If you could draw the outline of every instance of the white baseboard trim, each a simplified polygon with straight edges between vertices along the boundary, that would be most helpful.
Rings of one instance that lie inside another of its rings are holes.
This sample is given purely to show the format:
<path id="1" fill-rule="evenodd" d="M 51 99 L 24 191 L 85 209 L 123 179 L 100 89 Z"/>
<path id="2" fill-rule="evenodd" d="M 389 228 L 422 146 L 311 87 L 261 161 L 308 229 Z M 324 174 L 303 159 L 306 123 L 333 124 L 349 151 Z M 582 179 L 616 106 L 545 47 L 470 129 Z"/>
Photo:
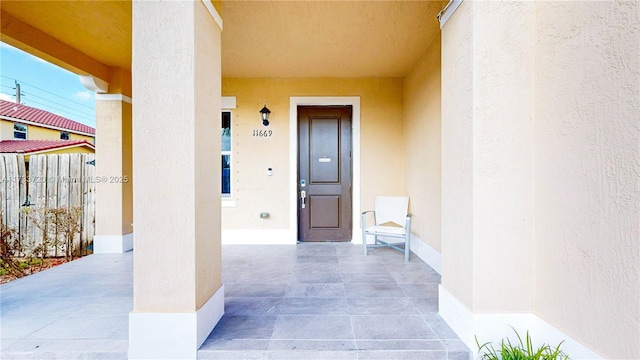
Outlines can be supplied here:
<path id="1" fill-rule="evenodd" d="M 355 228 L 354 228 L 352 232 L 352 241 L 350 241 L 354 244 L 362 244 L 362 229 L 359 227 Z"/>
<path id="2" fill-rule="evenodd" d="M 416 255 L 440 274 L 442 274 L 442 260 L 441 253 L 436 250 L 425 242 L 420 239 L 412 234 L 411 237 L 411 251 L 415 253 Z"/>
<path id="3" fill-rule="evenodd" d="M 439 312 L 442 317 L 460 338 L 469 348 L 476 359 L 478 349 L 475 338 L 477 335 L 479 343 L 491 342 L 498 344 L 502 339 L 507 337 L 511 339 L 512 343 L 517 340 L 511 326 L 522 336 L 528 331 L 535 345 L 539 346 L 544 343 L 555 346 L 564 341 L 561 348 L 571 359 L 578 360 L 603 359 L 577 341 L 551 325 L 534 314 L 530 313 L 484 314 L 475 314 L 440 284 L 439 291 Z"/>
<path id="4" fill-rule="evenodd" d="M 129 317 L 129 347 L 128 358 L 132 360 L 153 359 L 197 359 L 197 351 L 218 322 L 224 313 L 224 284 L 216 292 L 197 312 L 189 313 L 146 313 L 130 312 Z"/>
<path id="5" fill-rule="evenodd" d="M 95 235 L 93 242 L 93 254 L 116 253 L 122 253 L 130 251 L 133 249 L 133 233 L 122 235 Z"/>
<path id="6" fill-rule="evenodd" d="M 197 344 L 196 351 L 204 342 L 224 314 L 225 294 L 224 283 L 203 306 L 196 312 L 197 320 Z"/>
<path id="7" fill-rule="evenodd" d="M 295 245 L 297 242 L 297 237 L 296 232 L 289 229 L 260 229 L 258 230 L 222 230 L 222 236 L 221 243 L 224 245 L 244 245 L 248 244 L 263 245 Z"/>

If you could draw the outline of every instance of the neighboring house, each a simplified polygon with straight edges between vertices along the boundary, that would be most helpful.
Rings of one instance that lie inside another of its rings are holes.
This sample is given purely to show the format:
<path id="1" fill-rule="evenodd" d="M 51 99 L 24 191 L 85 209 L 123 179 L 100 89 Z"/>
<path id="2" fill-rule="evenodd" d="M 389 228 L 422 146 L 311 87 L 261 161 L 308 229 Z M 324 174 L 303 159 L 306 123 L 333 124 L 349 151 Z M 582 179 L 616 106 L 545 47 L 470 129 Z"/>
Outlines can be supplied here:
<path id="1" fill-rule="evenodd" d="M 81 153 L 94 153 L 95 149 L 94 145 L 86 140 L 79 139 L 77 140 L 4 140 L 0 141 L 0 153 L 13 153 L 24 154 L 27 160 L 29 155 L 50 154 Z"/>
<path id="2" fill-rule="evenodd" d="M 95 143 L 95 129 L 91 127 L 44 110 L 3 100 L 0 100 L 0 140 L 73 140 L 75 145 L 79 141 L 84 141 L 93 144 Z M 26 150 L 31 146 L 23 145 Z M 66 146 L 72 146 L 69 142 Z"/>
<path id="3" fill-rule="evenodd" d="M 439 313 L 470 348 L 476 348 L 474 335 L 489 342 L 510 331 L 507 325 L 530 328 L 535 339 L 557 345 L 562 339 L 573 358 L 640 359 L 640 216 L 639 161 L 640 75 L 640 1 L 451 1 L 439 25 L 435 17 L 445 4 L 438 1 L 199 1 L 2 2 L 2 40 L 80 75 L 86 87 L 96 92 L 96 121 L 100 137 L 95 173 L 131 181 L 96 184 L 96 253 L 123 252 L 133 248 L 133 309 L 129 316 L 129 355 L 132 359 L 191 358 L 224 312 L 221 243 L 296 245 L 310 210 L 317 230 L 341 227 L 340 240 L 361 242 L 359 213 L 372 208 L 375 195 L 409 195 L 412 218 L 412 250 L 443 275 L 439 293 Z M 271 110 L 269 125 L 264 127 L 259 111 L 265 105 Z M 331 185 L 322 193 L 312 193 L 316 185 Z M 239 321 L 237 336 L 244 326 L 262 326 Z M 301 191 L 310 191 L 304 209 Z M 277 262 L 265 251 L 263 261 Z M 309 179 L 298 175 L 311 168 Z"/>

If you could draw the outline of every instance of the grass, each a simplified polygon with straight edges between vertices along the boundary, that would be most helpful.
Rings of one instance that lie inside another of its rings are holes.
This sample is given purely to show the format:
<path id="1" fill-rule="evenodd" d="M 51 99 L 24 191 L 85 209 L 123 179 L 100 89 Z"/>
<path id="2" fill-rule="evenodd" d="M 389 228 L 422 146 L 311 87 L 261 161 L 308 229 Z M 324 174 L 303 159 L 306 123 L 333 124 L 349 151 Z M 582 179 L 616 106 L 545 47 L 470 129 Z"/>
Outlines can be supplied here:
<path id="1" fill-rule="evenodd" d="M 476 343 L 479 349 L 480 359 L 485 360 L 567 360 L 570 358 L 560 349 L 562 342 L 555 347 L 545 344 L 536 348 L 533 344 L 528 330 L 524 340 L 516 330 L 512 328 L 518 339 L 518 343 L 512 344 L 508 338 L 502 340 L 497 350 L 492 343 L 488 342 L 481 345 L 476 336 Z"/>

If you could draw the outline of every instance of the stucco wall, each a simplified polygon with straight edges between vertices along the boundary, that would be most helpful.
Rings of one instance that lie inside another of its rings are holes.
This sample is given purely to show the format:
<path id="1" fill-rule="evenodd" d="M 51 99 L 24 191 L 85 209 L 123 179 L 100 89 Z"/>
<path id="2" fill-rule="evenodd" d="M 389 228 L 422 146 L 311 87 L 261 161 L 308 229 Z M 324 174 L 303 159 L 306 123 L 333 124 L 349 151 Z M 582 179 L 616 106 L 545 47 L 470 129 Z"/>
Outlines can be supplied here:
<path id="1" fill-rule="evenodd" d="M 220 102 L 220 30 L 213 22 L 202 2 L 173 2 L 169 3 L 133 2 L 133 71 L 136 75 L 133 79 L 135 105 L 133 109 L 134 189 L 135 246 L 134 257 L 134 313 L 153 312 L 189 313 L 199 309 L 221 285 L 220 225 L 219 161 L 211 161 L 220 148 L 219 127 Z M 166 43 L 155 41 L 159 38 L 165 39 Z M 173 44 L 167 53 L 167 43 Z"/>
<path id="2" fill-rule="evenodd" d="M 84 140 L 90 143 L 95 144 L 95 140 L 94 137 L 91 137 L 73 133 L 70 133 L 70 140 Z M 60 133 L 58 131 L 58 139 L 59 137 Z"/>
<path id="3" fill-rule="evenodd" d="M 39 127 L 31 125 L 27 125 L 27 135 L 28 139 L 33 140 L 60 140 L 60 130 L 55 130 L 44 128 Z"/>
<path id="4" fill-rule="evenodd" d="M 412 214 L 412 230 L 413 234 L 436 250 L 440 251 L 441 229 L 441 87 L 441 68 L 440 64 L 441 54 L 441 41 L 439 33 L 431 42 L 422 56 L 410 72 L 404 79 L 403 86 L 403 121 L 406 169 L 405 181 L 407 193 L 410 197 L 410 210 Z"/>
<path id="5" fill-rule="evenodd" d="M 61 130 L 57 130 L 40 127 L 32 125 L 28 125 L 27 135 L 28 133 L 28 139 L 33 140 L 39 139 L 46 140 L 59 140 L 60 136 Z M 76 134 L 70 132 L 70 140 L 85 140 L 93 144 L 93 138 L 82 135 Z"/>
<path id="6" fill-rule="evenodd" d="M 639 24 L 640 2 L 536 2 L 537 27 L 536 58 L 536 153 L 535 169 L 536 195 L 536 311 L 539 316 L 582 342 L 606 358 L 625 359 L 640 359 L 640 242 L 639 238 L 640 206 L 640 28 Z"/>
<path id="7" fill-rule="evenodd" d="M 131 144 L 132 129 L 131 125 L 132 109 L 131 104 L 117 100 L 101 100 L 96 102 L 97 135 L 101 138 L 100 147 L 96 147 L 96 161 L 99 165 L 96 169 L 98 176 L 117 177 L 126 176 L 127 181 L 122 183 L 96 183 L 96 235 L 119 235 L 132 233 L 133 214 L 132 201 L 132 188 L 133 184 L 132 171 Z"/>
<path id="8" fill-rule="evenodd" d="M 401 78 L 223 78 L 222 85 L 223 96 L 236 96 L 237 107 L 232 113 L 232 193 L 230 199 L 236 202 L 236 207 L 223 208 L 222 224 L 224 229 L 289 229 L 289 212 L 296 209 L 289 209 L 290 171 L 298 171 L 289 167 L 289 109 L 291 96 L 361 96 L 361 172 L 362 184 L 361 193 L 362 205 L 354 203 L 354 207 L 373 208 L 374 195 L 404 194 L 404 156 L 402 114 L 402 100 L 403 86 Z M 271 111 L 270 124 L 267 129 L 261 123 L 259 111 L 265 104 Z M 253 130 L 273 130 L 273 136 L 265 138 L 252 136 Z M 264 220 L 259 218 L 260 212 L 270 212 L 270 219 Z M 267 168 L 273 168 L 273 176 L 267 176 Z"/>
<path id="9" fill-rule="evenodd" d="M 469 308 L 473 307 L 473 189 L 472 185 L 473 177 L 473 91 L 472 3 L 464 0 L 442 31 L 442 124 L 441 136 L 442 148 L 442 215 L 442 285 L 453 295 Z"/>
<path id="10" fill-rule="evenodd" d="M 533 248 L 533 80 L 533 46 L 535 19 L 533 2 L 464 2 L 443 30 L 443 136 L 443 286 L 475 312 L 533 312 L 533 277 L 534 271 Z"/>
<path id="11" fill-rule="evenodd" d="M 126 102 L 122 104 L 122 125 L 123 129 L 122 138 L 122 174 L 129 176 L 129 180 L 122 185 L 122 233 L 127 234 L 133 232 L 133 180 L 133 167 L 132 144 L 133 131 L 132 130 L 132 104 L 126 103 Z"/>
<path id="12" fill-rule="evenodd" d="M 221 250 L 221 214 L 219 193 L 211 189 L 211 179 L 218 179 L 217 188 L 220 189 L 220 162 L 210 160 L 221 146 L 220 137 L 216 136 L 220 129 L 219 122 L 210 120 L 209 114 L 220 114 L 221 106 L 221 30 L 207 11 L 203 2 L 199 1 L 194 6 L 195 47 L 194 56 L 194 91 L 196 95 L 194 111 L 195 121 L 193 131 L 194 168 L 195 196 L 195 221 L 196 241 L 195 248 L 196 294 L 196 308 L 201 308 L 222 285 L 221 272 L 222 255 Z M 210 141 L 215 135 L 216 141 Z M 207 96 L 212 94 L 212 99 Z"/>
<path id="13" fill-rule="evenodd" d="M 81 153 L 94 153 L 96 152 L 92 149 L 91 149 L 86 146 L 75 146 L 77 147 L 73 147 L 59 150 L 50 151 L 42 152 L 48 155 L 51 154 L 60 154 Z"/>
<path id="14" fill-rule="evenodd" d="M 58 130 L 32 125 L 25 125 L 27 128 L 27 136 L 29 140 L 60 140 L 60 134 L 62 130 Z M 14 122 L 6 120 L 0 120 L 0 140 L 13 140 L 14 138 L 13 126 Z M 89 136 L 82 135 L 70 132 L 70 140 L 85 140 L 91 143 L 94 143 L 94 138 Z"/>
<path id="15" fill-rule="evenodd" d="M 535 15 L 533 2 L 523 1 L 502 2 L 474 2 L 473 7 L 473 72 L 473 180 L 474 312 L 533 312 L 534 259 L 533 242 L 534 233 L 533 154 L 534 45 Z"/>
<path id="16" fill-rule="evenodd" d="M 13 122 L 8 121 L 4 120 L 0 120 L 0 140 L 9 140 L 13 139 L 14 134 L 13 133 Z"/>
<path id="17" fill-rule="evenodd" d="M 619 359 L 640 359 L 640 160 L 640 4 L 636 2 L 464 2 L 442 30 L 442 190 L 442 219 L 443 286 L 475 314 L 531 312 L 603 357 Z M 537 333 L 536 341 L 546 341 L 547 333 Z M 493 295 L 508 293 L 507 302 Z"/>

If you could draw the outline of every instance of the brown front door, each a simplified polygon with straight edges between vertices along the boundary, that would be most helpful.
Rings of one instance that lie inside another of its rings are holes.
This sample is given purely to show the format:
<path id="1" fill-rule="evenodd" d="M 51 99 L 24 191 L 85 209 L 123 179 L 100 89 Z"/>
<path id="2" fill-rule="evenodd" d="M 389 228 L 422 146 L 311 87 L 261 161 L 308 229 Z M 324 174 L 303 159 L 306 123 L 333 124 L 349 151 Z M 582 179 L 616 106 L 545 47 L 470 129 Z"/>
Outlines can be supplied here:
<path id="1" fill-rule="evenodd" d="M 298 106 L 299 167 L 298 178 L 298 224 L 300 241 L 350 241 L 352 233 L 351 215 L 352 211 L 351 184 L 351 118 L 352 110 L 351 106 Z"/>

